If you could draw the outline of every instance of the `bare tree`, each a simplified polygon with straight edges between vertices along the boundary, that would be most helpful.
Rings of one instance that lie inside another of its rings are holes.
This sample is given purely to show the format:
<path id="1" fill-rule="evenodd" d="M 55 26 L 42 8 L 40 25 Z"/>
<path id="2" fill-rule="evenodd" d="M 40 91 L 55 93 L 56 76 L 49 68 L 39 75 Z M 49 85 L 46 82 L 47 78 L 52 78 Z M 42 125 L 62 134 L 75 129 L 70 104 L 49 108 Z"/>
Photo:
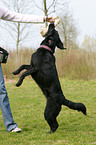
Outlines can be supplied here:
<path id="1" fill-rule="evenodd" d="M 15 40 L 16 44 L 16 47 L 17 53 L 18 55 L 18 50 L 20 43 L 24 41 L 27 37 L 30 31 L 29 30 L 32 25 L 33 24 L 22 24 L 18 22 L 19 23 L 12 23 L 4 22 L 3 25 L 6 24 L 6 27 L 3 28 L 6 29 L 14 40 Z M 2 0 L 5 5 L 11 10 L 19 13 L 25 13 L 29 14 L 27 13 L 32 13 L 33 9 L 32 11 L 32 2 L 29 0 L 11 0 L 5 1 L 7 0 Z M 2 26 L 1 26 L 2 28 L 4 27 Z M 27 28 L 27 32 L 26 30 Z"/>
<path id="2" fill-rule="evenodd" d="M 61 18 L 61 21 L 59 29 L 62 36 L 63 39 L 64 37 L 64 41 L 67 48 L 73 45 L 71 45 L 74 40 L 75 42 L 75 40 L 77 36 L 77 29 L 75 25 L 71 15 L 67 12 L 66 11 L 68 7 L 68 3 L 66 1 L 68 0 L 61 0 L 63 1 L 57 0 L 50 0 L 52 1 L 46 0 L 32 0 L 34 1 L 28 0 L 11 0 L 5 1 L 7 0 L 2 0 L 5 4 L 10 9 L 17 12 L 22 13 L 34 13 L 39 10 L 46 16 L 51 16 L 55 13 L 57 14 L 55 15 L 60 15 L 61 17 L 61 13 L 65 13 L 64 14 Z M 18 52 L 18 48 L 22 41 L 22 44 L 26 38 L 27 38 L 30 31 L 29 32 L 30 26 L 30 24 L 12 23 L 5 22 L 7 23 L 7 29 L 10 34 L 15 41 L 16 43 L 17 54 Z M 46 25 L 47 27 L 47 22 Z M 5 26 L 4 29 L 6 28 Z M 31 25 L 32 27 L 32 24 Z"/>
<path id="3" fill-rule="evenodd" d="M 81 45 L 82 49 L 83 49 L 87 51 L 91 51 L 96 52 L 96 36 L 95 35 L 93 36 L 85 35 L 84 39 L 82 43 L 82 47 Z"/>
<path id="4" fill-rule="evenodd" d="M 77 26 L 77 23 L 76 25 L 74 18 L 73 20 L 72 14 L 69 14 L 71 13 L 67 11 L 62 15 L 60 17 L 60 26 L 59 24 L 58 29 L 61 35 L 65 45 L 67 48 L 73 48 L 76 41 L 77 41 L 77 37 L 79 33 Z"/>
<path id="5" fill-rule="evenodd" d="M 62 36 L 65 46 L 68 48 L 73 47 L 78 45 L 75 45 L 76 37 L 77 39 L 78 32 L 77 25 L 76 27 L 75 21 L 72 16 L 72 14 L 70 14 L 69 7 L 69 2 L 71 1 L 61 0 L 63 1 L 57 0 L 51 0 L 51 2 L 48 0 L 40 0 L 39 3 L 40 1 L 39 6 L 37 1 L 39 0 L 33 0 L 33 1 L 38 9 L 42 10 L 43 11 L 45 16 L 49 16 L 50 14 L 52 15 L 53 13 L 57 13 L 55 14 L 60 16 L 60 18 L 61 22 L 58 28 L 58 29 L 60 32 Z M 46 22 L 46 26 L 47 28 L 47 24 Z"/>
<path id="6" fill-rule="evenodd" d="M 38 0 L 33 0 L 34 3 L 37 8 L 43 11 L 44 14 L 47 18 L 50 14 L 53 15 L 51 14 L 58 12 L 56 11 L 60 12 L 61 8 L 63 8 L 65 6 L 66 2 L 66 0 L 62 0 L 62 2 L 59 1 L 61 0 L 50 0 L 52 1 L 46 0 L 39 0 L 39 2 L 38 4 Z M 46 26 L 47 28 L 47 24 L 46 22 Z M 59 10 L 58 8 L 59 6 Z"/>

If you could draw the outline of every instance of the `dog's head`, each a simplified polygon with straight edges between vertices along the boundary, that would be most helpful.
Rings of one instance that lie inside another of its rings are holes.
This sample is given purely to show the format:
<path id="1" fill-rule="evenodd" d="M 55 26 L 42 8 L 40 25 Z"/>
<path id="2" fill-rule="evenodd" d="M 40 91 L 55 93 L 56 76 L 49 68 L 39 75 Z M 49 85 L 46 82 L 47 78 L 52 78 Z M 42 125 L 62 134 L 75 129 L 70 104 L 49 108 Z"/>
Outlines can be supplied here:
<path id="1" fill-rule="evenodd" d="M 45 39 L 41 42 L 41 45 L 46 45 L 52 49 L 52 50 L 54 54 L 55 48 L 56 46 L 61 49 L 66 49 L 63 47 L 63 43 L 62 43 L 58 33 L 55 29 L 55 27 L 54 23 L 51 23 L 49 26 L 48 31 L 45 35 Z"/>

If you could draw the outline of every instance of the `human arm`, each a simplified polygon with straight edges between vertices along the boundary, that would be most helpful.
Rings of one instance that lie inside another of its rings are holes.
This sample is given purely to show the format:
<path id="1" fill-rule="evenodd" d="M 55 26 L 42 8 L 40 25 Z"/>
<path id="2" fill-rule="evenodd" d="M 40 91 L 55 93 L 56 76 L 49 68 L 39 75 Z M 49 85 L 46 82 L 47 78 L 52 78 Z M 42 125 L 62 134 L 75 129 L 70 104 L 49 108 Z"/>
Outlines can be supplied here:
<path id="1" fill-rule="evenodd" d="M 19 13 L 13 12 L 9 10 L 8 9 L 1 6 L 0 7 L 0 19 L 8 21 L 16 22 L 25 23 L 43 23 L 45 21 L 51 22 L 53 17 L 51 17 L 46 19 L 46 17 L 36 15 L 32 15 Z"/>

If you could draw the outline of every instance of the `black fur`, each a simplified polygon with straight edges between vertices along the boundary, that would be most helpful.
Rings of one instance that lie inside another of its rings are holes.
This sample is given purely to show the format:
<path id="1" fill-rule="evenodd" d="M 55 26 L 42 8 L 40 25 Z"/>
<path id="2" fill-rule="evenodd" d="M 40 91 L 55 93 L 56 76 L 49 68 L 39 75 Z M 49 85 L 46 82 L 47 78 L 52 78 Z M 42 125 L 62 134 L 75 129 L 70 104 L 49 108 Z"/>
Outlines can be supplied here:
<path id="1" fill-rule="evenodd" d="M 32 77 L 39 86 L 46 97 L 47 101 L 47 103 L 44 114 L 46 120 L 50 127 L 50 133 L 51 133 L 55 132 L 58 127 L 58 123 L 56 119 L 61 110 L 61 106 L 63 105 L 67 106 L 71 109 L 73 109 L 79 111 L 86 115 L 86 108 L 84 104 L 80 103 L 75 103 L 68 100 L 67 100 L 63 94 L 58 77 L 58 76 L 55 63 L 55 58 L 53 54 L 54 53 L 56 46 L 61 49 L 65 49 L 63 46 L 63 44 L 60 39 L 58 33 L 55 29 L 54 24 L 50 24 L 49 27 L 47 34 L 46 33 L 45 38 L 42 42 L 41 45 L 45 45 L 49 47 L 50 47 L 53 52 L 53 53 L 51 51 L 47 50 L 44 48 L 38 48 L 35 53 L 32 54 L 31 62 L 30 65 L 23 65 L 21 66 L 12 74 L 16 75 L 18 74 L 24 69 L 28 70 L 23 73 L 22 74 L 19 80 L 16 85 L 17 87 L 21 85 L 23 81 L 23 80 L 26 76 L 31 75 Z"/>

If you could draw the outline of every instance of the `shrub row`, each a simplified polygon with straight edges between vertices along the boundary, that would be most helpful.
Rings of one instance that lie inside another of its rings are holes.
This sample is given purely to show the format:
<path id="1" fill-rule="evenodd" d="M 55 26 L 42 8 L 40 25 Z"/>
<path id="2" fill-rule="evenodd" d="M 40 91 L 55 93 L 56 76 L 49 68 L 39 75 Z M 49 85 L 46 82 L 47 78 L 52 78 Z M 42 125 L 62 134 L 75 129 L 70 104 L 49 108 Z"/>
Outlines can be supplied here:
<path id="1" fill-rule="evenodd" d="M 64 77 L 70 79 L 76 79 L 91 80 L 96 78 L 96 53 L 84 51 L 85 50 L 57 50 L 55 54 L 56 60 L 56 64 L 59 76 L 62 77 Z M 3 70 L 3 74 L 6 75 L 7 78 L 14 78 L 14 75 L 13 77 L 12 72 L 18 68 L 21 64 L 30 64 L 31 55 L 34 51 L 34 50 L 26 48 L 25 49 L 21 48 L 19 51 L 18 55 L 17 55 L 15 50 L 10 50 L 9 53 L 10 54 L 8 60 L 7 64 L 3 64 L 2 66 Z"/>

